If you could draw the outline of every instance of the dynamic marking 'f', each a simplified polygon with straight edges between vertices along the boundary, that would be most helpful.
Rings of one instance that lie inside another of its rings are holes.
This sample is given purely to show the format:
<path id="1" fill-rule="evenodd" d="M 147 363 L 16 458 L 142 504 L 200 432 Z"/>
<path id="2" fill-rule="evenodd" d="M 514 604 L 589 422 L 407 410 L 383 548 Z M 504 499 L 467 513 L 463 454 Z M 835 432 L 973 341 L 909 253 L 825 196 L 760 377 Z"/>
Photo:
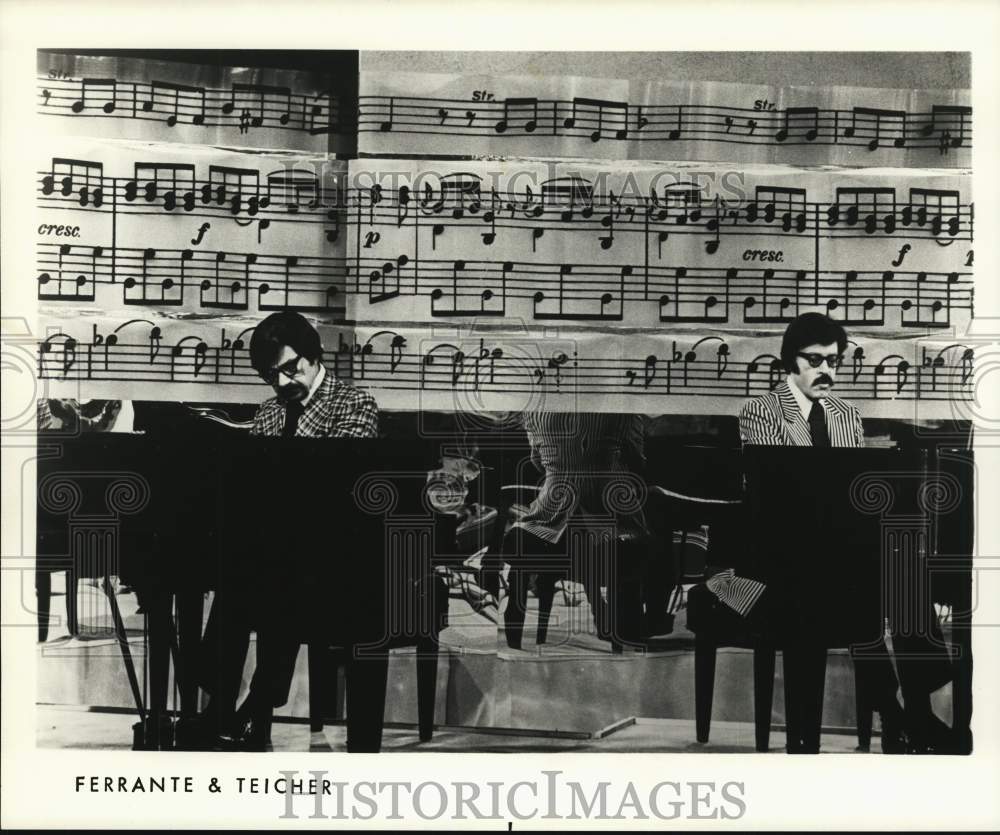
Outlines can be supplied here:
<path id="1" fill-rule="evenodd" d="M 201 225 L 199 229 L 196 238 L 191 239 L 191 243 L 194 245 L 200 244 L 204 237 L 206 233 L 210 228 L 210 223 L 206 222 Z"/>

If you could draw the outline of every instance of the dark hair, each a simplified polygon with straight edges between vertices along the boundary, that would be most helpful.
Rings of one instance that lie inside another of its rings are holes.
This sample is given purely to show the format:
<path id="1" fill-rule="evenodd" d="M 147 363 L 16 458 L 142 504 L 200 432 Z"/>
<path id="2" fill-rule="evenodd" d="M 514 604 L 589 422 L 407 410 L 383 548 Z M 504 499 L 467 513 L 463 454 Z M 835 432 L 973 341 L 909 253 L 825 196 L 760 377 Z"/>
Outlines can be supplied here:
<path id="1" fill-rule="evenodd" d="M 249 348 L 251 365 L 260 375 L 269 370 L 281 352 L 284 346 L 288 346 L 300 356 L 312 361 L 319 360 L 323 354 L 319 334 L 301 314 L 291 311 L 280 311 L 270 315 L 256 326 L 251 338 Z"/>
<path id="2" fill-rule="evenodd" d="M 781 356 L 782 365 L 789 374 L 797 371 L 796 355 L 804 347 L 815 344 L 824 345 L 837 343 L 838 353 L 843 353 L 847 345 L 847 334 L 840 324 L 821 313 L 811 312 L 800 315 L 791 322 L 786 330 L 782 341 Z"/>

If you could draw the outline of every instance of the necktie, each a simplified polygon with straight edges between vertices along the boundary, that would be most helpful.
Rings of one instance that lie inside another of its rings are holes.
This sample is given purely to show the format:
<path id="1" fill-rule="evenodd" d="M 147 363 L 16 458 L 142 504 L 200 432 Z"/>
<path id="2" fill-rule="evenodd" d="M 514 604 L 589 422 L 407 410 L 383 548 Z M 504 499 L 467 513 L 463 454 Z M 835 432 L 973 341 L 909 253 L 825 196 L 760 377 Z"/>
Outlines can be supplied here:
<path id="1" fill-rule="evenodd" d="M 830 447 L 830 440 L 826 429 L 824 411 L 818 400 L 813 402 L 808 418 L 810 429 L 810 433 L 813 447 Z"/>
<path id="2" fill-rule="evenodd" d="M 304 407 L 299 401 L 291 401 L 286 407 L 286 412 L 285 421 L 282 432 L 282 437 L 294 437 L 300 418 L 304 412 Z"/>

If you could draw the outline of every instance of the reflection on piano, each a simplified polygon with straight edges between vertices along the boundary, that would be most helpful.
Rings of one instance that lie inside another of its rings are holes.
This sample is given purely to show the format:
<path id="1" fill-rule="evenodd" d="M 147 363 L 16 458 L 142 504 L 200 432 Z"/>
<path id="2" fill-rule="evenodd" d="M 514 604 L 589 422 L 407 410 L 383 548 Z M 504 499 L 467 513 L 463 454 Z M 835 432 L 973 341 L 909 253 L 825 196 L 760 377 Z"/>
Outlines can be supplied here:
<path id="1" fill-rule="evenodd" d="M 938 529 L 955 524 L 948 517 L 971 517 L 971 490 L 963 482 L 953 461 L 946 467 L 933 450 L 835 449 L 748 447 L 743 452 L 750 551 L 736 573 L 766 582 L 770 597 L 767 629 L 784 653 L 788 739 L 805 741 L 804 751 L 819 751 L 826 649 L 849 646 L 856 662 L 873 653 L 888 620 L 907 709 L 911 713 L 910 692 L 930 710 L 929 693 L 953 679 L 954 712 L 949 752 L 971 752 L 969 683 L 971 670 L 971 552 L 943 557 L 952 546 L 938 539 Z M 932 603 L 948 603 L 954 607 L 951 638 L 953 665 L 936 622 Z M 947 574 L 938 563 L 947 561 Z"/>
<path id="2" fill-rule="evenodd" d="M 177 595 L 179 644 L 175 656 L 183 713 L 191 714 L 197 693 L 190 647 L 200 639 L 201 595 L 209 589 L 250 598 L 264 615 L 262 628 L 304 641 L 322 641 L 348 649 L 348 750 L 377 751 L 380 747 L 389 645 L 417 642 L 422 661 L 436 665 L 436 636 L 442 626 L 431 559 L 437 547 L 433 520 L 419 491 L 439 457 L 436 444 L 295 439 L 263 439 L 224 435 L 186 435 L 180 430 L 171 436 L 92 435 L 43 444 L 38 469 L 38 554 L 47 561 L 63 559 L 76 576 L 107 578 L 115 574 L 137 590 L 145 613 L 149 640 L 150 702 L 144 705 L 114 594 L 108 597 L 139 714 L 135 747 L 169 748 L 173 730 L 167 710 L 167 677 L 174 632 L 170 600 Z M 421 709 L 421 736 L 429 734 L 433 705 Z"/>

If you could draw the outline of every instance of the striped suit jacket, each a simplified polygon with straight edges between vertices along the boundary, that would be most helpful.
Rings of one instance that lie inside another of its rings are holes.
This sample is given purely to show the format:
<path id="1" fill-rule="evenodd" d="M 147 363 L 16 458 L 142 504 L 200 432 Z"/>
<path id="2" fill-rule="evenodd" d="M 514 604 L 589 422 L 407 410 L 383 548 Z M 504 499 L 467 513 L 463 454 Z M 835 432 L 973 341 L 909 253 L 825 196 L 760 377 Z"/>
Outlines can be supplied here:
<path id="1" fill-rule="evenodd" d="M 743 444 L 771 446 L 813 446 L 808 421 L 803 415 L 787 381 L 783 381 L 769 393 L 747 401 L 739 415 L 739 429 Z M 765 591 L 765 584 L 755 579 L 739 576 L 731 568 L 709 578 L 705 585 L 723 602 L 745 618 Z M 860 447 L 864 445 L 863 425 L 857 408 L 843 399 L 829 395 L 823 402 L 827 430 L 832 447 Z"/>
<path id="2" fill-rule="evenodd" d="M 777 446 L 812 446 L 809 423 L 803 415 L 787 381 L 783 381 L 767 394 L 753 398 L 746 402 L 739 415 L 739 429 L 743 444 Z M 828 433 L 832 447 L 862 447 L 864 443 L 864 430 L 858 409 L 847 401 L 834 396 L 828 396 L 823 402 Z"/>
<path id="3" fill-rule="evenodd" d="M 644 420 L 641 415 L 585 412 L 527 412 L 521 417 L 531 449 L 531 460 L 545 475 L 537 497 L 526 511 L 518 515 L 510 527 L 519 527 L 547 542 L 559 542 L 571 520 L 590 515 L 607 516 L 613 503 L 609 494 L 620 480 L 627 494 L 645 467 L 644 442 Z M 638 508 L 614 511 L 619 533 L 639 535 L 646 531 L 646 522 L 642 510 Z"/>

